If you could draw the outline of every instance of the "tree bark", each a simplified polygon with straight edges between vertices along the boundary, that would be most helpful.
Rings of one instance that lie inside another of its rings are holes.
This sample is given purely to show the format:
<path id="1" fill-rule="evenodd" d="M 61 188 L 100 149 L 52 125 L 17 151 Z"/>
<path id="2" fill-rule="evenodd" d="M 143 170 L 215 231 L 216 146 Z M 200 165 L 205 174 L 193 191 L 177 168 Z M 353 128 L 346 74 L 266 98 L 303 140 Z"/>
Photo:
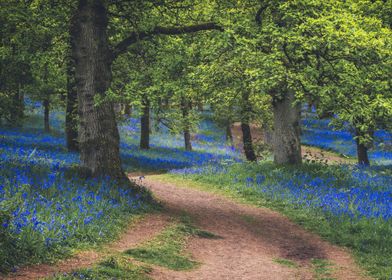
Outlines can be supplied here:
<path id="1" fill-rule="evenodd" d="M 191 135 L 189 129 L 184 129 L 184 133 L 183 131 L 184 136 L 185 150 L 188 151 L 192 151 Z"/>
<path id="2" fill-rule="evenodd" d="M 142 110 L 141 123 L 141 128 L 140 147 L 142 149 L 149 149 L 150 129 L 150 103 L 147 97 L 144 96 L 142 102 L 142 106 L 143 106 Z"/>
<path id="3" fill-rule="evenodd" d="M 170 106 L 170 102 L 169 97 L 164 97 L 162 103 L 162 108 L 167 110 L 167 108 L 168 110 Z"/>
<path id="4" fill-rule="evenodd" d="M 368 156 L 368 148 L 363 144 L 358 141 L 360 140 L 356 140 L 357 146 L 357 150 L 358 164 L 368 166 L 370 165 L 370 162 Z"/>
<path id="5" fill-rule="evenodd" d="M 189 101 L 186 100 L 185 97 L 182 97 L 181 102 L 181 106 L 183 118 L 183 134 L 184 138 L 185 150 L 190 151 L 192 150 L 192 147 L 190 130 L 189 115 L 190 105 Z"/>
<path id="6" fill-rule="evenodd" d="M 229 120 L 226 124 L 226 141 L 230 142 L 230 144 L 233 144 L 233 137 L 231 127 L 231 123 Z"/>
<path id="7" fill-rule="evenodd" d="M 273 119 L 274 123 L 273 140 L 274 160 L 276 164 L 299 164 L 302 162 L 300 136 L 300 111 L 301 107 L 299 103 L 294 104 L 295 100 L 295 96 L 294 92 L 288 90 L 283 93 L 281 97 L 275 97 L 273 103 Z"/>
<path id="8" fill-rule="evenodd" d="M 25 108 L 25 99 L 24 92 L 22 90 L 22 86 L 20 82 L 18 85 L 18 94 L 20 110 L 19 113 L 20 123 L 22 124 L 25 116 L 24 112 Z"/>
<path id="9" fill-rule="evenodd" d="M 256 161 L 256 159 L 257 159 L 253 148 L 251 132 L 250 128 L 249 123 L 245 123 L 243 122 L 242 121 L 241 126 L 243 137 L 243 143 L 245 155 L 247 160 L 250 161 Z"/>
<path id="10" fill-rule="evenodd" d="M 129 116 L 131 116 L 132 112 L 132 107 L 130 103 L 128 102 L 127 101 L 124 105 L 124 115 Z"/>
<path id="11" fill-rule="evenodd" d="M 11 124 L 12 126 L 21 127 L 23 123 L 24 115 L 24 95 L 21 89 L 21 85 L 19 83 L 18 85 L 18 90 L 13 93 L 12 100 L 12 107 L 10 111 L 10 118 Z"/>
<path id="12" fill-rule="evenodd" d="M 241 119 L 241 127 L 243 139 L 243 147 L 246 158 L 249 161 L 256 161 L 256 157 L 253 146 L 250 126 L 249 124 L 251 119 L 250 115 L 252 110 L 252 107 L 250 103 L 249 97 L 249 93 L 247 92 L 243 92 L 241 96 L 242 98 Z"/>
<path id="13" fill-rule="evenodd" d="M 50 132 L 50 107 L 49 98 L 45 98 L 43 102 L 44 112 L 44 128 L 45 132 Z"/>
<path id="14" fill-rule="evenodd" d="M 75 59 L 75 71 L 76 85 L 78 97 L 79 121 L 79 143 L 81 163 L 93 176 L 109 176 L 123 180 L 126 178 L 121 165 L 119 146 L 119 134 L 112 104 L 108 102 L 103 102 L 96 106 L 94 99 L 97 95 L 103 98 L 110 85 L 112 78 L 111 74 L 112 54 L 109 49 L 107 30 L 108 21 L 107 16 L 107 9 L 103 0 L 79 0 L 78 8 L 72 20 L 71 36 L 72 40 L 72 54 Z"/>
<path id="15" fill-rule="evenodd" d="M 67 90 L 66 111 L 65 126 L 66 140 L 66 144 L 68 151 L 72 152 L 79 151 L 78 142 L 78 127 L 77 104 L 77 93 L 75 81 L 75 62 L 71 55 L 66 63 L 68 63 L 67 68 Z"/>
<path id="16" fill-rule="evenodd" d="M 368 145 L 364 144 L 366 143 L 361 142 L 359 138 L 362 136 L 363 136 L 360 131 L 359 129 L 355 129 L 356 134 L 357 138 L 356 137 L 357 154 L 358 164 L 361 165 L 368 166 L 370 165 L 370 161 L 368 155 Z"/>

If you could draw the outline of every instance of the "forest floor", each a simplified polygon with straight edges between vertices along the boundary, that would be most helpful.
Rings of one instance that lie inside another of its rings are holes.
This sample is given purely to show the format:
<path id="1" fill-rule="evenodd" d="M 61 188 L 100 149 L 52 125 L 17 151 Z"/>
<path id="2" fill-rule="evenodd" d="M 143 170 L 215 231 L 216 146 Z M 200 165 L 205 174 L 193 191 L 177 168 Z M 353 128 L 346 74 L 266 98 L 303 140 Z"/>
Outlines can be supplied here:
<path id="1" fill-rule="evenodd" d="M 163 211 L 156 213 L 148 214 L 144 218 L 134 222 L 119 240 L 96 251 L 81 252 L 74 257 L 60 262 L 55 265 L 40 265 L 27 267 L 12 275 L 6 279 L 37 279 L 92 266 L 108 256 L 124 252 L 150 242 L 165 230 L 173 220 L 177 220 L 184 215 L 188 216 L 193 225 L 204 232 L 208 232 L 211 238 L 205 238 L 194 235 L 186 238 L 182 254 L 198 264 L 191 269 L 175 271 L 150 262 L 147 277 L 154 279 L 283 279 L 366 279 L 363 272 L 356 265 L 347 251 L 322 240 L 317 235 L 307 232 L 284 216 L 271 210 L 243 204 L 217 194 L 178 184 L 154 175 L 146 175 L 145 178 L 133 177 L 134 180 L 148 188 L 163 205 Z M 133 259 L 137 265 L 141 262 Z M 163 258 L 172 258 L 169 255 Z"/>
<path id="2" fill-rule="evenodd" d="M 319 162 L 325 162 L 329 164 L 347 164 L 356 163 L 355 159 L 343 157 L 339 154 L 316 147 L 301 145 L 301 150 L 303 159 L 306 160 Z M 231 127 L 233 138 L 234 145 L 242 151 L 242 135 L 240 123 L 236 122 Z M 253 143 L 255 144 L 263 142 L 265 137 L 260 126 L 255 124 L 250 125 Z"/>

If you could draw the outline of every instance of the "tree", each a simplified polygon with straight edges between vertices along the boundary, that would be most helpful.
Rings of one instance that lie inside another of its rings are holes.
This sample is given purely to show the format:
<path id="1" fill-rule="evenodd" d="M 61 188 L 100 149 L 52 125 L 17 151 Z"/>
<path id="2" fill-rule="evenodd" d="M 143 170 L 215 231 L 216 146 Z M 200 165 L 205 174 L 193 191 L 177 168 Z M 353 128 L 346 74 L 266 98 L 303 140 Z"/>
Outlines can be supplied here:
<path id="1" fill-rule="evenodd" d="M 172 38 L 161 43 L 162 47 L 159 64 L 161 73 L 157 75 L 161 80 L 156 83 L 160 83 L 162 88 L 166 95 L 167 100 L 170 102 L 170 108 L 168 113 L 170 121 L 168 123 L 172 132 L 181 132 L 183 136 L 185 150 L 192 151 L 191 135 L 192 131 L 196 129 L 196 124 L 198 120 L 197 113 L 194 109 L 194 104 L 200 94 L 199 89 L 192 76 L 192 69 L 198 62 L 199 55 L 196 47 L 198 40 L 191 35 L 181 38 Z M 164 55 L 165 52 L 170 55 Z"/>
<path id="2" fill-rule="evenodd" d="M 369 165 L 368 149 L 372 148 L 374 131 L 378 128 L 388 126 L 388 121 L 392 116 L 390 81 L 390 74 L 392 69 L 391 34 L 390 28 L 384 27 L 381 21 L 377 18 L 361 15 L 355 8 L 354 11 L 342 11 L 327 19 L 319 19 L 314 21 L 311 33 L 323 33 L 324 37 L 319 37 L 317 45 L 318 60 L 323 61 L 320 66 L 323 82 L 313 89 L 317 91 L 319 97 L 318 112 L 334 113 L 336 117 L 332 119 L 332 123 L 337 129 L 348 125 L 351 129 L 357 146 L 357 155 L 359 164 Z M 313 74 L 313 84 L 315 78 Z"/>
<path id="3" fill-rule="evenodd" d="M 65 79 L 63 61 L 65 46 L 64 42 L 65 32 L 64 28 L 70 8 L 69 5 L 56 6 L 44 1 L 3 1 L 0 17 L 3 22 L 1 48 L 4 52 L 2 56 L 2 71 L 4 70 L 1 80 L 4 81 L 4 91 L 0 89 L 7 96 L 12 93 L 12 102 L 1 108 L 12 113 L 9 119 L 13 125 L 22 125 L 24 112 L 24 94 L 28 93 L 29 97 L 43 102 L 43 111 L 44 115 L 43 122 L 45 130 L 50 131 L 49 116 L 50 107 L 62 105 L 61 99 L 58 95 L 64 92 Z"/>
<path id="4" fill-rule="evenodd" d="M 247 92 L 242 92 L 241 96 L 242 98 L 241 112 L 240 116 L 241 120 L 241 128 L 243 136 L 243 142 L 244 150 L 246 157 L 248 161 L 255 161 L 256 159 L 256 155 L 254 151 L 250 126 L 250 119 L 251 121 L 250 115 L 252 111 L 252 109 L 249 98 L 249 93 Z"/>
<path id="5" fill-rule="evenodd" d="M 270 95 L 272 99 L 273 119 L 273 132 L 272 141 L 274 156 L 274 162 L 278 164 L 300 164 L 302 160 L 301 152 L 300 133 L 300 100 L 296 97 L 301 93 L 302 88 L 298 86 L 298 78 L 302 69 L 307 63 L 301 46 L 302 40 L 301 25 L 306 18 L 317 16 L 324 6 L 311 1 L 293 1 L 289 3 L 282 1 L 273 1 L 266 5 L 262 3 L 255 15 L 255 21 L 258 26 L 258 32 L 256 38 L 257 50 L 259 50 L 260 64 L 266 68 L 255 71 L 255 75 L 260 84 L 259 87 Z"/>
<path id="6" fill-rule="evenodd" d="M 140 149 L 150 149 L 151 117 L 151 111 L 161 106 L 159 101 L 163 93 L 156 84 L 158 71 L 155 70 L 158 66 L 156 57 L 158 45 L 154 40 L 146 40 L 134 44 L 127 53 L 118 58 L 113 65 L 114 80 L 108 93 L 112 101 L 117 103 L 124 104 L 127 108 L 133 107 L 140 117 Z M 126 117 L 130 115 L 126 112 Z"/>
<path id="7" fill-rule="evenodd" d="M 148 95 L 144 95 L 142 101 L 142 107 L 141 126 L 140 147 L 142 149 L 149 149 L 150 147 L 149 141 L 150 137 L 150 102 L 147 96 Z"/>
<path id="8" fill-rule="evenodd" d="M 18 126 L 22 125 L 24 117 L 24 94 L 25 86 L 32 82 L 31 63 L 31 51 L 37 42 L 34 40 L 37 33 L 33 31 L 28 20 L 31 15 L 31 11 L 26 3 L 2 3 L 0 11 L 0 24 L 2 27 L 0 31 L 0 106 L 0 115 L 1 121 L 5 121 L 6 123 Z"/>
<path id="9" fill-rule="evenodd" d="M 64 94 L 66 89 L 66 76 L 65 67 L 63 60 L 65 49 L 64 45 L 60 43 L 54 44 L 51 42 L 56 41 L 56 34 L 46 34 L 44 38 L 45 42 L 41 48 L 36 50 L 34 57 L 31 60 L 31 68 L 33 79 L 31 83 L 26 87 L 31 98 L 42 102 L 43 110 L 43 125 L 45 132 L 50 132 L 50 112 L 52 107 L 59 106 L 63 106 L 61 98 Z"/>
<path id="10" fill-rule="evenodd" d="M 205 42 L 203 47 L 198 48 L 203 50 L 201 62 L 195 71 L 196 79 L 199 81 L 202 92 L 205 92 L 205 99 L 212 105 L 215 117 L 215 119 L 225 126 L 229 141 L 231 137 L 231 124 L 235 121 L 240 121 L 241 125 L 243 147 L 246 158 L 250 161 L 256 161 L 256 156 L 250 128 L 252 123 L 263 123 L 267 125 L 270 113 L 270 98 L 260 90 L 260 88 L 254 84 L 252 68 L 255 60 L 254 49 L 244 37 L 251 32 L 255 26 L 246 26 L 236 23 L 225 22 L 225 32 L 221 34 L 217 34 L 213 39 Z M 239 19 L 244 20 L 243 15 Z"/>
<path id="11" fill-rule="evenodd" d="M 75 59 L 75 73 L 76 85 L 78 96 L 79 116 L 80 120 L 79 143 L 82 165 L 88 168 L 91 172 L 93 176 L 104 175 L 110 175 L 116 178 L 124 178 L 119 153 L 119 135 L 116 123 L 114 111 L 112 105 L 106 101 L 96 106 L 94 100 L 95 96 L 104 95 L 110 86 L 111 78 L 111 70 L 112 56 L 109 46 L 107 31 L 108 21 L 107 8 L 102 1 L 80 1 L 76 12 L 72 19 L 71 35 L 73 56 Z"/>
<path id="12" fill-rule="evenodd" d="M 125 52 L 129 46 L 142 39 L 149 38 L 156 35 L 176 35 L 220 28 L 213 23 L 208 23 L 182 27 L 165 27 L 155 26 L 146 30 L 135 30 L 113 47 L 109 45 L 108 25 L 109 21 L 107 4 L 103 1 L 80 0 L 76 11 L 72 19 L 71 37 L 72 41 L 72 52 L 76 62 L 75 71 L 80 123 L 79 138 L 79 145 L 82 165 L 91 171 L 92 176 L 107 175 L 121 179 L 125 179 L 121 164 L 119 149 L 119 135 L 113 108 L 111 102 L 103 102 L 96 105 L 94 101 L 96 97 L 104 97 L 111 84 L 112 77 L 111 66 L 116 57 Z"/>
<path id="13" fill-rule="evenodd" d="M 183 122 L 183 133 L 185 148 L 185 150 L 190 151 L 192 150 L 191 136 L 190 129 L 190 122 L 189 117 L 190 119 L 190 113 L 189 113 L 192 108 L 191 106 L 191 102 L 184 96 L 182 96 L 181 99 L 181 107 Z"/>
<path id="14" fill-rule="evenodd" d="M 274 127 L 274 149 L 275 163 L 301 163 L 300 136 L 300 102 L 307 101 L 318 104 L 333 100 L 333 103 L 329 102 L 330 113 L 337 113 L 341 120 L 348 121 L 355 127 L 359 162 L 368 164 L 367 151 L 371 135 L 375 128 L 375 117 L 369 117 L 360 103 L 371 108 L 383 104 L 378 110 L 383 117 L 387 116 L 385 106 L 388 102 L 379 102 L 388 90 L 387 74 L 390 69 L 390 56 L 387 30 L 381 27 L 380 21 L 363 14 L 372 14 L 372 11 L 364 9 L 365 1 L 341 1 L 273 1 L 260 7 L 256 14 L 255 20 L 260 25 L 257 39 L 260 52 L 260 62 L 265 68 L 260 72 L 255 71 L 255 76 L 261 77 L 261 87 L 273 97 Z M 380 6 L 381 2 L 374 3 L 368 2 L 369 7 Z M 379 16 L 386 22 L 391 22 L 383 13 Z M 376 102 L 362 102 L 370 99 Z"/>

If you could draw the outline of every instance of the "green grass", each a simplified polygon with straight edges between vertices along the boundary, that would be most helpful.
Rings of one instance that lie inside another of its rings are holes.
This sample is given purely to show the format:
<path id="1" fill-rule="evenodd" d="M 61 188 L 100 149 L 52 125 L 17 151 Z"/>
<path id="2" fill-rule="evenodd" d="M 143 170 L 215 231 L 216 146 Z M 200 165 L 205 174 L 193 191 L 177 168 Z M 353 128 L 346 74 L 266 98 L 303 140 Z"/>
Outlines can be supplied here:
<path id="1" fill-rule="evenodd" d="M 192 236 L 197 236 L 207 238 L 213 238 L 216 236 L 211 233 L 199 230 L 195 228 L 190 224 L 189 219 L 182 219 L 182 221 L 174 223 L 165 229 L 161 234 L 137 248 L 126 251 L 126 253 L 140 261 L 165 267 L 174 270 L 189 270 L 198 266 L 197 262 L 191 259 L 191 256 L 185 252 L 186 241 Z"/>
<path id="2" fill-rule="evenodd" d="M 132 263 L 132 259 L 128 256 L 120 254 L 121 255 L 113 256 L 109 257 L 91 268 L 77 270 L 71 273 L 59 274 L 53 277 L 47 278 L 47 280 L 75 280 L 79 279 L 90 280 L 101 280 L 114 279 L 121 280 L 125 279 L 134 280 L 146 280 L 151 279 L 147 274 L 152 270 L 148 267 L 136 265 Z"/>
<path id="3" fill-rule="evenodd" d="M 282 213 L 299 225 L 318 234 L 323 238 L 335 244 L 349 248 L 353 253 L 358 263 L 368 271 L 370 275 L 378 279 L 390 280 L 392 276 L 392 230 L 391 223 L 373 219 L 363 219 L 355 221 L 346 220 L 340 217 L 327 217 L 314 209 L 301 207 L 286 201 L 278 200 L 274 200 L 267 197 L 251 188 L 242 188 L 233 184 L 233 176 L 243 177 L 255 175 L 256 173 L 267 174 L 277 168 L 270 163 L 252 165 L 244 164 L 235 165 L 235 169 L 223 174 L 205 175 L 207 174 L 189 175 L 185 176 L 170 174 L 154 176 L 154 180 L 160 180 L 173 183 L 181 187 L 187 187 L 199 189 L 219 194 L 235 200 L 239 202 L 272 209 Z M 336 176 L 341 176 L 341 182 L 344 187 L 344 175 L 337 165 L 333 167 L 325 167 L 321 172 L 336 172 Z M 245 217 L 243 219 L 251 224 L 252 221 Z M 316 167 L 309 166 L 311 169 Z"/>
<path id="4" fill-rule="evenodd" d="M 276 258 L 278 259 L 274 259 L 274 263 L 275 262 L 284 266 L 292 268 L 296 268 L 300 267 L 294 262 L 290 260 L 281 258 Z"/>
<path id="5" fill-rule="evenodd" d="M 313 267 L 315 274 L 317 280 L 333 280 L 336 278 L 332 278 L 330 277 L 333 271 L 333 264 L 328 261 L 329 260 L 321 259 L 312 259 L 311 263 Z"/>

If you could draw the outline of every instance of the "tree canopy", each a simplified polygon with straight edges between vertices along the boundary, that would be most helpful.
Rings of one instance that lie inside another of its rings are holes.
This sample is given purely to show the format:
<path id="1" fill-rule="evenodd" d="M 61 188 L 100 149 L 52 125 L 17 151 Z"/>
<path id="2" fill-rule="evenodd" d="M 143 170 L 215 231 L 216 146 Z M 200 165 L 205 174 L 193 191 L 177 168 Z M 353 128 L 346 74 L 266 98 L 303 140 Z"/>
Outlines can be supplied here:
<path id="1" fill-rule="evenodd" d="M 391 90 L 391 19 L 392 1 L 349 0 L 343 1 L 328 0 L 204 1 L 121 1 L 107 0 L 51 1 L 33 0 L 29 1 L 3 1 L 0 16 L 2 25 L 0 53 L 1 57 L 0 114 L 2 121 L 13 123 L 23 120 L 23 97 L 26 92 L 33 98 L 52 106 L 67 107 L 67 137 L 70 149 L 80 149 L 82 165 L 93 174 L 122 177 L 116 120 L 134 106 L 145 121 L 142 125 L 150 126 L 150 110 L 154 111 L 156 121 L 165 124 L 174 132 L 183 131 L 186 149 L 191 149 L 191 134 L 197 119 L 195 108 L 201 104 L 210 104 L 217 119 L 225 126 L 239 120 L 244 126 L 244 145 L 250 135 L 246 136 L 247 124 L 258 122 L 272 130 L 275 163 L 301 163 L 300 128 L 300 105 L 306 103 L 315 106 L 320 116 L 327 115 L 332 116 L 335 127 L 349 124 L 357 141 L 359 162 L 368 164 L 367 149 L 371 147 L 374 131 L 389 126 L 392 113 Z M 140 145 L 148 148 L 148 138 Z"/>

